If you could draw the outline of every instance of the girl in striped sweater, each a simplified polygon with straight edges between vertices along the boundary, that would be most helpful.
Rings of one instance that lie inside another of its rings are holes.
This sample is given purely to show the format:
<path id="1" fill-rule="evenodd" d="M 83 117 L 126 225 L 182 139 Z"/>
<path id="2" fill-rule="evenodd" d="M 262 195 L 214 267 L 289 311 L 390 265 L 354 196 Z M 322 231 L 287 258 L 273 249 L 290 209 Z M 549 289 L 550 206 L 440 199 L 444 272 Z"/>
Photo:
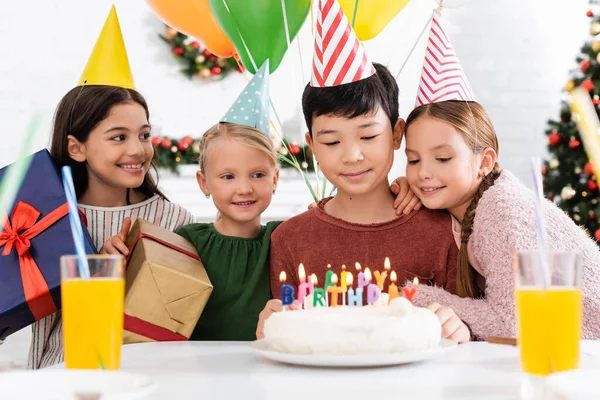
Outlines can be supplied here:
<path id="1" fill-rule="evenodd" d="M 132 220 L 139 217 L 171 231 L 193 222 L 193 217 L 187 210 L 169 202 L 161 192 L 149 171 L 153 164 L 154 150 L 150 139 L 151 131 L 148 108 L 144 98 L 135 90 L 115 86 L 89 85 L 74 88 L 63 97 L 56 111 L 50 153 L 58 166 L 71 165 L 75 187 L 80 209 L 87 219 L 87 228 L 99 252 L 108 252 L 114 249 L 111 238 L 119 234 L 126 235 Z M 32 341 L 29 354 L 28 368 L 35 369 L 49 366 L 64 361 L 61 311 L 34 323 Z M 127 249 L 119 249 L 125 253 Z"/>

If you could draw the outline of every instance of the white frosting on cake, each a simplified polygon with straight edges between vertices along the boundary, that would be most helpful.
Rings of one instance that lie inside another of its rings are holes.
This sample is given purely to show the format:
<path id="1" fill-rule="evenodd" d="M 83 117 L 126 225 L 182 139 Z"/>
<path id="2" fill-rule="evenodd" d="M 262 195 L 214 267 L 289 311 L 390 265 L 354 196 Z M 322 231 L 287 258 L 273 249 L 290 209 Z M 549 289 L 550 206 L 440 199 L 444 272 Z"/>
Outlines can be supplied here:
<path id="1" fill-rule="evenodd" d="M 400 352 L 411 350 L 425 350 L 438 347 L 441 337 L 441 323 L 434 313 L 424 308 L 414 307 L 404 298 L 400 297 L 393 300 L 388 307 L 355 307 L 315 308 L 307 310 L 286 311 L 273 314 L 265 322 L 264 332 L 266 341 L 273 350 L 283 352 L 298 354 L 339 354 L 382 353 Z"/>

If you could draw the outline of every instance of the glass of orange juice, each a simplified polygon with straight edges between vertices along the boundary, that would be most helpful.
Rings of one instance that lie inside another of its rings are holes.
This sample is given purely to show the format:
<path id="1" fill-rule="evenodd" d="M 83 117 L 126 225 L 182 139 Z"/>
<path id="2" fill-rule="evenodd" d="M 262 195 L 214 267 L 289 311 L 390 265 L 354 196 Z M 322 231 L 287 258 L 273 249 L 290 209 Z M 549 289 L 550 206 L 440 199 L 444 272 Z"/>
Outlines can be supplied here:
<path id="1" fill-rule="evenodd" d="M 518 261 L 516 279 L 515 297 L 521 367 L 524 373 L 543 377 L 555 372 L 577 369 L 579 365 L 579 349 L 582 325 L 582 299 L 581 286 L 582 258 L 579 253 L 567 251 L 546 254 L 549 273 L 546 278 L 542 271 L 542 253 L 538 251 L 516 253 Z"/>
<path id="2" fill-rule="evenodd" d="M 120 352 L 122 341 L 124 316 L 123 311 L 125 288 L 124 276 L 125 260 L 123 256 L 117 255 L 89 255 L 87 259 L 90 271 L 90 279 L 82 279 L 78 266 L 78 256 L 61 256 L 61 288 L 63 329 L 66 367 L 74 369 L 97 369 L 116 370 L 120 368 Z"/>

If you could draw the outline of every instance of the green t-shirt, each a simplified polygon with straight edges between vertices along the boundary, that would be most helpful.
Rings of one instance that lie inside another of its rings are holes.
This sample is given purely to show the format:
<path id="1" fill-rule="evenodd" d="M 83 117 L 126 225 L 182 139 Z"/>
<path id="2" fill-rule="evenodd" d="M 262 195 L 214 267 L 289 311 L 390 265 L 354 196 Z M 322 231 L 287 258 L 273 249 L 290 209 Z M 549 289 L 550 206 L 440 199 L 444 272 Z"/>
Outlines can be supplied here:
<path id="1" fill-rule="evenodd" d="M 213 223 L 208 224 L 200 223 L 187 225 L 179 229 L 177 233 L 192 243 L 200 256 L 213 286 L 213 291 L 189 340 L 237 340 L 244 341 L 255 340 L 259 314 L 271 297 L 269 271 L 269 250 L 271 233 L 281 222 L 269 222 L 266 226 L 262 226 L 258 235 L 253 238 L 242 238 L 222 235 L 215 228 Z"/>

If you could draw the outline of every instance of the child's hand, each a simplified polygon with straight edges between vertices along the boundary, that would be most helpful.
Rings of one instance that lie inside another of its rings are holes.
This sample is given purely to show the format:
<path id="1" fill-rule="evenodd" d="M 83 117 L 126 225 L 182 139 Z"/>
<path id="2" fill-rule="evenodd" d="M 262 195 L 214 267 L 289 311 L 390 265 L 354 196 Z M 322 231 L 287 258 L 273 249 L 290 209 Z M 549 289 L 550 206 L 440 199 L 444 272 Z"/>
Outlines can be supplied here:
<path id="1" fill-rule="evenodd" d="M 414 210 L 418 210 L 423 206 L 420 200 L 414 193 L 411 189 L 407 181 L 406 177 L 399 177 L 391 184 L 390 189 L 393 193 L 397 195 L 396 199 L 394 202 L 394 207 L 396 210 L 396 214 L 399 215 L 402 213 L 407 214 Z"/>
<path id="2" fill-rule="evenodd" d="M 132 224 L 131 218 L 126 217 L 123 222 L 122 228 L 118 234 L 110 238 L 105 242 L 100 251 L 100 254 L 113 254 L 117 255 L 121 254 L 125 256 L 129 255 L 129 251 L 125 243 L 126 239 Z"/>
<path id="3" fill-rule="evenodd" d="M 268 301 L 265 307 L 259 315 L 259 319 L 257 327 L 256 335 L 257 339 L 264 339 L 264 326 L 265 322 L 273 313 L 278 312 L 282 312 L 283 308 L 281 300 L 277 299 L 273 299 Z M 294 301 L 293 305 L 287 306 L 289 310 L 296 310 L 300 308 L 300 304 L 298 301 Z"/>
<path id="4" fill-rule="evenodd" d="M 470 341 L 470 337 L 471 337 L 469 329 L 455 313 L 450 307 L 444 307 L 437 303 L 433 303 L 426 307 L 437 315 L 442 325 L 442 338 L 454 341 L 460 344 Z"/>

